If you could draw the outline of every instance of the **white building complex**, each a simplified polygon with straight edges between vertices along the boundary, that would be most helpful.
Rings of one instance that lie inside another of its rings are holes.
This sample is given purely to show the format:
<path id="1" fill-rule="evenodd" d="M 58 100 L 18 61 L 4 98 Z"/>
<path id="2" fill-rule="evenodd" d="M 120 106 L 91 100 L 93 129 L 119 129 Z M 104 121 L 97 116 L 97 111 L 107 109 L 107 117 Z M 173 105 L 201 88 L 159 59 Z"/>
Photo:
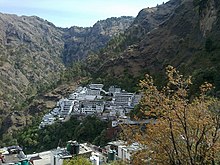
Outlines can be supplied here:
<path id="1" fill-rule="evenodd" d="M 109 119 L 112 116 L 126 116 L 133 109 L 135 105 L 137 105 L 139 101 L 141 96 L 131 93 L 126 92 L 118 87 L 112 86 L 111 85 L 107 93 L 103 88 L 105 86 L 102 84 L 91 84 L 86 87 L 78 87 L 74 92 L 69 95 L 69 98 L 61 99 L 57 102 L 57 106 L 48 114 L 44 116 L 40 125 L 39 128 L 42 128 L 48 125 L 54 124 L 53 123 L 58 120 L 61 121 L 66 121 L 65 119 L 73 115 L 87 115 L 98 114 L 99 116 L 106 112 L 108 112 Z"/>

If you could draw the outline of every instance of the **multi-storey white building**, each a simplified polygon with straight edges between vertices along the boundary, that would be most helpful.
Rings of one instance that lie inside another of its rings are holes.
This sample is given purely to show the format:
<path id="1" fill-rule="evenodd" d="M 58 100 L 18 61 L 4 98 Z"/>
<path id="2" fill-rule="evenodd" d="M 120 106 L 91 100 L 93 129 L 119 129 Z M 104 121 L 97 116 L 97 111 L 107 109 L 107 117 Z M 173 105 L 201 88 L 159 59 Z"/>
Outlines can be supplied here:
<path id="1" fill-rule="evenodd" d="M 92 152 L 92 148 L 91 148 L 86 144 L 88 143 L 83 143 L 81 144 L 76 145 L 78 146 L 74 146 L 72 147 L 74 148 L 70 149 L 76 153 L 72 153 L 68 151 L 68 148 L 58 148 L 54 150 L 51 151 L 51 156 L 50 160 L 51 160 L 50 164 L 53 165 L 63 165 L 64 160 L 66 159 L 70 159 L 76 156 L 77 155 L 87 157 L 89 158 L 90 157 Z"/>
<path id="2" fill-rule="evenodd" d="M 97 88 L 93 88 L 79 87 L 74 93 L 70 94 L 69 99 L 72 100 L 80 100 L 78 101 L 86 100 L 90 100 L 101 99 L 102 97 L 100 93 L 101 93 L 101 89 Z"/>
<path id="3" fill-rule="evenodd" d="M 91 89 L 96 89 L 100 90 L 105 86 L 102 84 L 90 84 L 89 87 Z"/>
<path id="4" fill-rule="evenodd" d="M 131 106 L 134 98 L 134 93 L 129 93 L 125 92 L 127 93 L 115 93 L 115 96 L 113 98 L 113 103 L 118 106 Z"/>
<path id="5" fill-rule="evenodd" d="M 65 99 L 61 99 L 59 102 L 60 108 L 60 116 L 65 117 L 71 114 L 71 113 L 73 109 L 74 104 L 74 100 Z"/>
<path id="6" fill-rule="evenodd" d="M 120 140 L 118 141 L 113 141 L 108 143 L 108 145 L 110 146 L 106 147 L 112 149 L 116 151 L 116 157 L 119 159 L 121 159 L 125 161 L 130 162 L 131 158 L 131 155 L 136 152 L 140 150 L 141 148 L 139 144 L 137 143 L 133 143 L 130 145 L 126 144 L 126 142 Z"/>
<path id="7" fill-rule="evenodd" d="M 80 101 L 80 112 L 84 114 L 88 114 L 101 113 L 104 111 L 104 102 L 102 101 L 97 100 L 91 101 L 83 100 L 85 101 Z"/>
<path id="8" fill-rule="evenodd" d="M 113 86 L 110 86 L 109 89 L 109 94 L 113 96 L 115 96 L 116 93 L 121 93 L 121 88 Z"/>

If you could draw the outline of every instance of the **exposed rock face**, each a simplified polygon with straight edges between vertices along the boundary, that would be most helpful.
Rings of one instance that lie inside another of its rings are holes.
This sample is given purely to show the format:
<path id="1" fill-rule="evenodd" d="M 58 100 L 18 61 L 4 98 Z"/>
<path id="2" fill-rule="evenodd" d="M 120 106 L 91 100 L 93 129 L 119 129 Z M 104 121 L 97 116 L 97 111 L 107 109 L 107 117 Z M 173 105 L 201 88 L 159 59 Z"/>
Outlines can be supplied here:
<path id="1" fill-rule="evenodd" d="M 78 61 L 83 59 L 87 56 L 89 52 L 95 52 L 99 50 L 104 47 L 111 38 L 116 35 L 124 32 L 132 23 L 134 19 L 133 17 L 128 17 L 122 16 L 124 17 L 114 18 L 116 17 L 109 18 L 105 20 L 99 21 L 92 27 L 86 28 L 78 27 L 74 26 L 67 30 L 63 37 L 65 41 L 64 53 L 63 54 L 64 63 L 69 64 L 70 64 L 74 61 Z"/>
<path id="2" fill-rule="evenodd" d="M 6 131 L 12 133 L 13 133 L 13 131 L 18 129 L 19 128 L 23 127 L 28 123 L 30 123 L 30 117 L 26 115 L 24 115 L 24 114 L 17 111 L 12 113 L 11 113 L 5 117 L 2 123 L 1 128 L 1 133 L 5 133 Z M 9 127 L 10 129 L 10 130 L 8 129 Z"/>
<path id="3" fill-rule="evenodd" d="M 145 8 L 140 11 L 138 15 L 135 19 L 133 24 L 132 25 L 128 30 L 127 33 L 131 35 L 137 35 L 137 38 L 141 38 L 145 35 L 152 30 L 156 28 L 162 23 L 166 21 L 173 13 L 175 9 L 181 2 L 181 0 L 171 0 L 166 3 L 167 4 L 158 5 L 157 7 L 149 8 Z"/>
<path id="4" fill-rule="evenodd" d="M 200 17 L 201 17 L 200 22 L 200 29 L 203 33 L 204 36 L 212 30 L 213 24 L 214 23 L 216 22 L 217 16 L 217 11 L 215 3 L 215 0 L 209 0 L 204 6 L 204 10 L 201 10 Z"/>

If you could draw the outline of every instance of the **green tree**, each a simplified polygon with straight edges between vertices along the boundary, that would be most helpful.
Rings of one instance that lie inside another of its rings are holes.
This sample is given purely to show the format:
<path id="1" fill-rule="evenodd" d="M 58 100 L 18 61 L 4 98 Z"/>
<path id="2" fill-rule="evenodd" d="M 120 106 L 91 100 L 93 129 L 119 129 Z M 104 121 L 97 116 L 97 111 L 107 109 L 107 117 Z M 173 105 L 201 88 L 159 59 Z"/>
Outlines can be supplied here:
<path id="1" fill-rule="evenodd" d="M 102 121 L 96 117 L 88 116 L 88 117 L 81 121 L 74 117 L 71 117 L 67 122 L 61 123 L 57 122 L 54 124 L 47 126 L 42 129 L 38 129 L 38 122 L 36 126 L 27 127 L 23 130 L 18 132 L 18 133 L 13 137 L 17 139 L 19 145 L 23 146 L 23 149 L 24 147 L 26 153 L 38 152 L 52 149 L 57 147 L 58 145 L 65 146 L 67 141 L 72 140 L 76 140 L 79 142 L 88 142 L 92 143 L 101 133 L 101 132 L 107 128 L 107 123 Z M 102 141 L 96 143 L 102 144 L 106 143 L 104 137 L 99 139 Z M 6 142 L 8 141 L 9 137 L 4 138 Z M 13 140 L 11 136 L 10 141 Z"/>
<path id="2" fill-rule="evenodd" d="M 117 160 L 112 162 L 108 165 L 126 165 L 126 162 L 125 162 L 121 160 Z"/>
<path id="3" fill-rule="evenodd" d="M 69 160 L 65 160 L 63 164 L 64 165 L 92 165 L 92 163 L 87 159 L 81 156 L 77 156 L 77 157 L 72 158 L 74 159 Z"/>

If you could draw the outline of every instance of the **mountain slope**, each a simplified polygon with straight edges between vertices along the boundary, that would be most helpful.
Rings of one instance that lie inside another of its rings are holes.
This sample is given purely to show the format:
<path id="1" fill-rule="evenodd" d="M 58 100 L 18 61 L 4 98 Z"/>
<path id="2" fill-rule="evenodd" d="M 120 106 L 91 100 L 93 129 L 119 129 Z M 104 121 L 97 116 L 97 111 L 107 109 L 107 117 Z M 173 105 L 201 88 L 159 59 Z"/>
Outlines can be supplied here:
<path id="1" fill-rule="evenodd" d="M 152 30 L 157 28 L 157 27 L 168 19 L 170 18 L 170 17 L 173 13 L 175 9 L 181 2 L 181 0 L 171 0 L 166 3 L 161 5 L 156 6 L 158 7 L 149 8 L 145 8 L 140 11 L 135 19 L 133 23 L 126 32 L 126 36 L 127 35 L 129 39 L 135 37 L 136 40 L 133 39 L 133 43 L 140 41 L 144 36 Z M 128 41 L 127 41 L 125 42 L 130 42 Z"/>
<path id="2" fill-rule="evenodd" d="M 145 61 L 140 56 L 140 60 L 135 58 L 139 58 L 140 50 L 140 44 L 144 41 L 150 42 L 150 38 L 148 39 L 144 39 L 150 34 L 155 31 L 165 22 L 171 17 L 176 9 L 180 4 L 182 0 L 171 0 L 171 1 L 153 8 L 146 8 L 140 11 L 138 15 L 135 19 L 133 23 L 124 34 L 118 37 L 113 38 L 104 50 L 99 53 L 95 55 L 91 54 L 87 60 L 88 64 L 86 67 L 87 69 L 93 73 L 91 74 L 95 77 L 101 76 L 102 78 L 107 79 L 106 82 L 110 81 L 118 81 L 122 83 L 120 85 L 128 84 L 135 79 L 139 79 L 144 73 L 140 73 L 145 69 L 144 65 Z M 131 82 L 133 87 L 136 83 L 136 80 L 135 82 Z M 127 59 L 131 57 L 135 60 Z M 147 68 L 144 72 L 146 73 Z M 116 80 L 115 77 L 119 78 Z"/>
<path id="3" fill-rule="evenodd" d="M 209 81 L 215 84 L 217 90 L 219 90 L 220 85 L 218 69 L 219 67 L 219 47 L 220 49 L 219 40 L 219 11 L 220 9 L 218 1 L 214 0 L 206 1 L 202 0 L 198 1 L 188 0 L 182 0 L 180 4 L 175 9 L 168 19 L 161 23 L 157 28 L 145 33 L 139 42 L 134 43 L 120 52 L 112 59 L 112 54 L 114 54 L 114 50 L 105 54 L 105 63 L 98 68 L 93 67 L 93 63 L 91 64 L 89 69 L 94 71 L 95 77 L 101 77 L 108 80 L 112 79 L 125 80 L 138 78 L 146 73 L 150 73 L 156 77 L 160 83 L 164 74 L 163 69 L 169 64 L 170 64 L 176 67 L 183 73 L 187 75 L 191 74 L 195 77 L 194 81 L 196 88 L 204 81 Z M 140 22 L 138 19 L 133 22 Z M 143 31 L 140 28 L 139 31 Z"/>
<path id="4" fill-rule="evenodd" d="M 118 18 L 114 17 L 99 21 L 92 26 L 94 27 L 83 28 L 74 26 L 66 30 L 65 35 L 64 33 L 63 39 L 65 42 L 64 50 L 63 55 L 63 59 L 65 64 L 71 64 L 75 61 L 79 61 L 87 57 L 88 53 L 95 52 L 96 52 L 105 46 L 111 38 L 119 34 L 124 32 L 132 23 L 134 19 L 133 17 L 124 16 Z"/>
<path id="5" fill-rule="evenodd" d="M 25 124 L 23 116 L 28 112 L 22 112 L 10 114 L 10 112 L 20 110 L 25 104 L 29 103 L 24 101 L 53 85 L 54 86 L 60 79 L 60 73 L 66 69 L 66 64 L 71 64 L 74 60 L 73 55 L 77 55 L 77 58 L 82 59 L 87 56 L 88 51 L 95 51 L 105 46 L 106 43 L 115 35 L 124 31 L 132 23 L 133 19 L 132 17 L 128 17 L 112 18 L 97 22 L 93 27 L 85 28 L 76 27 L 66 28 L 58 28 L 51 23 L 38 17 L 34 16 L 29 17 L 25 16 L 18 16 L 10 14 L 4 14 L 0 13 L 0 122 L 3 121 L 5 126 L 4 130 L 13 125 L 23 126 Z M 10 115 L 15 115 L 13 122 L 11 119 Z"/>
<path id="6" fill-rule="evenodd" d="M 1 105 L 5 104 L 14 104 L 26 98 L 26 91 L 28 88 L 30 89 L 31 84 L 38 84 L 48 83 L 52 78 L 57 76 L 60 71 L 64 69 L 60 56 L 62 52 L 64 44 L 61 38 L 63 34 L 63 31 L 57 28 L 52 24 L 37 17 L 27 17 L 25 16 L 19 17 L 15 15 L 0 14 L 0 50 L 1 48 L 0 55 L 0 90 L 2 102 L 0 106 L 7 109 L 8 108 Z"/>

